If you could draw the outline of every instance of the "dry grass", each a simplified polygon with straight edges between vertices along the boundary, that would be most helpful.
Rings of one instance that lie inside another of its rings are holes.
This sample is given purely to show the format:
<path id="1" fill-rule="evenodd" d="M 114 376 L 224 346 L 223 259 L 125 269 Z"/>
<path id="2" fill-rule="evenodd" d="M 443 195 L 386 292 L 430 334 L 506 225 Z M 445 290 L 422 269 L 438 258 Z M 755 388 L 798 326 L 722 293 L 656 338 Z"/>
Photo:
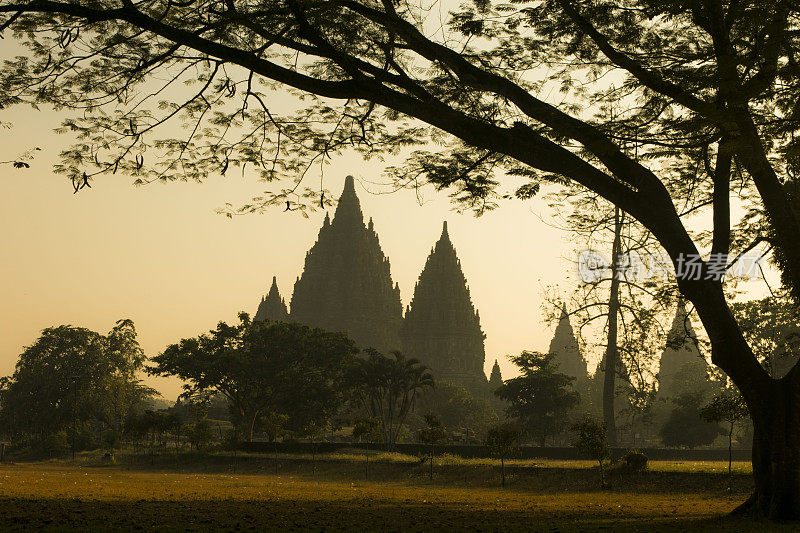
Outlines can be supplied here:
<path id="1" fill-rule="evenodd" d="M 308 458 L 278 457 L 277 466 L 272 458 L 239 455 L 235 458 L 218 454 L 210 457 L 178 456 L 156 458 L 153 467 L 146 460 L 125 465 L 101 466 L 97 459 L 88 455 L 76 464 L 57 462 L 0 465 L 0 512 L 4 529 L 43 528 L 197 530 L 239 529 L 350 530 L 528 530 L 581 531 L 604 529 L 649 531 L 699 529 L 703 530 L 750 531 L 766 525 L 723 517 L 749 492 L 749 477 L 737 474 L 734 494 L 725 493 L 725 476 L 718 474 L 718 463 L 677 464 L 668 462 L 649 473 L 611 477 L 612 489 L 603 492 L 596 489 L 596 473 L 585 464 L 555 462 L 511 468 L 507 489 L 498 488 L 498 473 L 493 464 L 437 464 L 435 480 L 427 480 L 428 465 L 406 456 L 371 456 L 369 481 L 365 480 L 366 466 L 364 455 Z"/>

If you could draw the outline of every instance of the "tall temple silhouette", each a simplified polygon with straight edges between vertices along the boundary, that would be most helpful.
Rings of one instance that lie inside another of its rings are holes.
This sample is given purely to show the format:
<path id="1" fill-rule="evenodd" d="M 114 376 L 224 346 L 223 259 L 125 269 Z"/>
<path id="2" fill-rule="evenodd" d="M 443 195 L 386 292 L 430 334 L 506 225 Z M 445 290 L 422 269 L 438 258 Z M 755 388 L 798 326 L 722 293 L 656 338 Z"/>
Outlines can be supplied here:
<path id="1" fill-rule="evenodd" d="M 415 288 L 413 297 L 406 311 L 400 334 L 404 353 L 409 357 L 417 358 L 430 367 L 433 374 L 437 379 L 459 383 L 474 392 L 485 390 L 488 383 L 483 369 L 485 358 L 484 343 L 485 335 L 481 329 L 479 315 L 473 306 L 466 280 L 454 247 L 450 239 L 445 221 L 441 236 L 428 257 Z"/>
<path id="2" fill-rule="evenodd" d="M 365 226 L 352 175 L 348 175 L 332 221 L 326 216 L 316 242 L 306 255 L 304 271 L 295 284 L 290 306 L 291 320 L 333 331 L 345 331 L 361 347 L 386 351 L 399 349 L 401 345 L 398 336 L 402 315 L 399 287 L 392 283 L 389 260 L 383 254 L 371 218 Z"/>
<path id="3" fill-rule="evenodd" d="M 303 273 L 296 281 L 288 312 L 278 290 L 275 278 L 267 296 L 261 300 L 255 320 L 289 320 L 333 331 L 346 331 L 358 346 L 382 351 L 401 350 L 409 358 L 417 358 L 430 367 L 436 380 L 455 382 L 480 395 L 489 395 L 489 383 L 483 370 L 485 357 L 484 338 L 478 313 L 474 308 L 460 263 L 448 234 L 446 221 L 441 236 L 428 258 L 404 317 L 398 285 L 392 282 L 389 259 L 384 256 L 371 218 L 366 226 L 352 176 L 348 176 L 332 220 L 326 215 L 316 242 L 307 253 Z M 492 376 L 494 384 L 502 383 L 499 368 L 496 364 Z"/>

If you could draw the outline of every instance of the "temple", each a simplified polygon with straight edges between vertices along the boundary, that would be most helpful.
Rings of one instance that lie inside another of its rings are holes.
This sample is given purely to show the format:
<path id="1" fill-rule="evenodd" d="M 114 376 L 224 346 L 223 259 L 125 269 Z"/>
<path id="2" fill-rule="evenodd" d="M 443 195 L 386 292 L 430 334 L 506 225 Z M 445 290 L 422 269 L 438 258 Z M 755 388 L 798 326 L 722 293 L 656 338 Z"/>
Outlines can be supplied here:
<path id="1" fill-rule="evenodd" d="M 492 393 L 504 384 L 503 383 L 500 367 L 496 359 L 492 368 L 489 380 L 489 391 Z"/>
<path id="2" fill-rule="evenodd" d="M 316 242 L 306 255 L 304 271 L 295 284 L 290 306 L 291 320 L 332 331 L 345 331 L 361 348 L 374 348 L 383 352 L 400 349 L 401 344 L 398 336 L 402 315 L 399 287 L 392 283 L 389 260 L 384 256 L 371 220 L 365 226 L 359 200 L 355 190 L 353 177 L 348 175 L 332 221 L 326 216 Z"/>
<path id="3" fill-rule="evenodd" d="M 658 377 L 659 385 L 658 396 L 663 399 L 674 398 L 686 393 L 707 393 L 712 385 L 709 379 L 709 366 L 706 360 L 700 352 L 697 345 L 697 338 L 687 311 L 685 302 L 682 298 L 678 303 L 676 314 L 667 337 L 666 345 L 660 359 Z"/>
<path id="4" fill-rule="evenodd" d="M 488 383 L 483 369 L 485 358 L 484 343 L 485 335 L 481 329 L 479 315 L 473 306 L 466 280 L 454 247 L 451 242 L 445 221 L 441 236 L 429 256 L 415 288 L 412 300 L 407 308 L 400 332 L 403 351 L 407 356 L 417 358 L 430 367 L 435 379 L 461 384 L 474 393 L 486 394 Z"/>
<path id="5" fill-rule="evenodd" d="M 562 306 L 561 315 L 549 347 L 549 353 L 555 356 L 555 361 L 558 365 L 558 371 L 576 379 L 573 384 L 573 389 L 583 394 L 587 391 L 588 383 L 588 374 L 587 363 L 580 351 L 579 345 L 570 322 L 566 307 Z"/>
<path id="6" fill-rule="evenodd" d="M 272 284 L 266 296 L 262 298 L 254 318 L 255 321 L 262 321 L 266 320 L 273 321 L 288 321 L 288 315 L 287 307 L 284 300 L 280 295 L 275 276 L 273 276 Z"/>
<path id="7" fill-rule="evenodd" d="M 316 242 L 306 254 L 304 271 L 295 284 L 289 311 L 280 296 L 275 278 L 266 298 L 261 299 L 255 320 L 289 320 L 329 330 L 346 332 L 362 348 L 374 348 L 382 352 L 401 349 L 408 358 L 417 358 L 429 367 L 437 380 L 454 382 L 483 397 L 491 395 L 490 385 L 496 388 L 502 384 L 499 365 L 495 362 L 490 383 L 484 372 L 484 334 L 481 329 L 479 314 L 473 307 L 467 283 L 445 222 L 441 237 L 430 253 L 404 317 L 398 286 L 392 282 L 389 260 L 383 254 L 372 220 L 365 224 L 352 176 L 348 176 L 332 220 L 326 215 Z"/>

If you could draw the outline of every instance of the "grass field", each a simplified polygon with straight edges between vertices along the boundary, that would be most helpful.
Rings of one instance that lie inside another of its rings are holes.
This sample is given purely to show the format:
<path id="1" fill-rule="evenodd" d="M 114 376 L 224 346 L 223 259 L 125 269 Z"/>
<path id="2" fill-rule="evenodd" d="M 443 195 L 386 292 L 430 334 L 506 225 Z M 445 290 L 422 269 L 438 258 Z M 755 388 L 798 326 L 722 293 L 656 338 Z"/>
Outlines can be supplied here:
<path id="1" fill-rule="evenodd" d="M 727 492 L 726 463 L 652 463 L 648 472 L 633 474 L 611 473 L 609 490 L 598 491 L 597 473 L 587 461 L 541 461 L 511 462 L 506 489 L 500 488 L 498 468 L 491 460 L 466 460 L 445 457 L 436 462 L 434 480 L 428 480 L 428 465 L 403 455 L 372 455 L 368 465 L 364 455 L 344 453 L 333 456 L 311 456 L 199 455 L 184 454 L 120 459 L 120 465 L 104 465 L 96 456 L 86 455 L 73 463 L 64 461 L 0 464 L 0 528 L 5 529 L 98 529 L 179 531 L 242 530 L 318 530 L 419 531 L 427 530 L 522 531 L 608 531 L 717 530 L 733 531 L 776 530 L 782 527 L 724 516 L 746 497 L 751 485 L 747 465 L 737 463 L 732 494 Z"/>

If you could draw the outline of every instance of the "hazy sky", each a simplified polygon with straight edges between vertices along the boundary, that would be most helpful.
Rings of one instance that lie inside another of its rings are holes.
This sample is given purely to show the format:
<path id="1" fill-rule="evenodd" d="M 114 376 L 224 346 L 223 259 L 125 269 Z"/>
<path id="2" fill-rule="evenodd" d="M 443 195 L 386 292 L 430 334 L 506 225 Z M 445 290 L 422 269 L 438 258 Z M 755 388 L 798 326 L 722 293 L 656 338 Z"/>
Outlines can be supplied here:
<path id="1" fill-rule="evenodd" d="M 155 356 L 168 344 L 204 332 L 221 320 L 233 321 L 241 309 L 253 314 L 274 273 L 287 303 L 307 252 L 315 240 L 325 212 L 319 211 L 307 218 L 279 211 L 228 218 L 214 212 L 226 202 L 240 203 L 261 192 L 267 186 L 235 172 L 202 184 L 176 183 L 133 187 L 128 176 L 105 176 L 75 195 L 67 179 L 52 172 L 52 163 L 70 139 L 50 132 L 60 122 L 57 116 L 20 109 L 0 118 L 14 123 L 13 129 L 0 131 L 0 160 L 13 159 L 21 149 L 34 145 L 42 147 L 30 169 L 16 170 L 4 164 L 0 217 L 2 236 L 0 340 L 0 375 L 10 374 L 23 347 L 34 342 L 43 327 L 72 323 L 106 333 L 120 317 L 134 319 L 146 354 Z M 399 283 L 404 307 L 410 300 L 415 282 L 431 249 L 441 232 L 442 220 L 447 221 L 485 331 L 487 372 L 497 357 L 506 376 L 512 370 L 504 356 L 526 349 L 547 349 L 553 329 L 543 321 L 543 288 L 573 276 L 573 245 L 566 241 L 566 235 L 541 221 L 551 215 L 543 200 L 509 202 L 480 218 L 454 212 L 446 194 L 426 190 L 422 206 L 412 191 L 384 194 L 370 194 L 381 189 L 368 183 L 380 177 L 381 163 L 364 163 L 360 158 L 345 157 L 335 161 L 326 172 L 326 186 L 338 197 L 345 175 L 354 174 L 365 217 L 373 217 L 384 253 L 390 258 L 392 278 Z M 148 380 L 170 400 L 180 392 L 178 380 Z"/>
<path id="2" fill-rule="evenodd" d="M 26 148 L 41 147 L 30 169 L 14 169 L 2 164 L 3 182 L 0 212 L 2 258 L 0 262 L 0 375 L 11 374 L 21 349 L 34 342 L 43 328 L 70 323 L 106 333 L 118 318 L 133 318 L 146 354 L 157 355 L 167 344 L 210 330 L 219 320 L 234 321 L 239 310 L 254 313 L 274 274 L 288 304 L 295 279 L 300 275 L 306 252 L 316 239 L 325 211 L 316 211 L 307 220 L 295 212 L 272 211 L 229 218 L 214 212 L 227 202 L 240 205 L 270 186 L 235 171 L 203 183 L 172 183 L 133 187 L 131 178 L 120 175 L 102 177 L 76 195 L 67 179 L 52 172 L 52 164 L 71 139 L 51 132 L 62 120 L 58 114 L 15 108 L 0 115 L 1 121 L 14 123 L 12 129 L 0 129 L 0 161 L 13 159 Z M 506 377 L 514 372 L 505 356 L 525 349 L 546 350 L 554 328 L 544 320 L 544 290 L 555 285 L 569 291 L 576 284 L 576 246 L 566 232 L 552 227 L 553 212 L 542 197 L 527 202 L 509 201 L 480 218 L 454 212 L 446 193 L 425 190 L 421 205 L 413 190 L 379 195 L 382 164 L 347 155 L 332 162 L 325 172 L 325 186 L 338 198 L 346 175 L 353 174 L 365 217 L 373 217 L 384 253 L 390 258 L 392 279 L 399 283 L 404 306 L 410 301 L 414 285 L 446 219 L 486 335 L 486 372 L 497 358 Z M 150 378 L 146 381 L 172 400 L 180 391 L 179 380 Z M 750 283 L 749 293 L 756 298 L 767 294 L 763 283 Z M 600 355 L 586 354 L 592 369 Z M 510 178 L 504 184 L 512 191 L 519 183 Z"/>

